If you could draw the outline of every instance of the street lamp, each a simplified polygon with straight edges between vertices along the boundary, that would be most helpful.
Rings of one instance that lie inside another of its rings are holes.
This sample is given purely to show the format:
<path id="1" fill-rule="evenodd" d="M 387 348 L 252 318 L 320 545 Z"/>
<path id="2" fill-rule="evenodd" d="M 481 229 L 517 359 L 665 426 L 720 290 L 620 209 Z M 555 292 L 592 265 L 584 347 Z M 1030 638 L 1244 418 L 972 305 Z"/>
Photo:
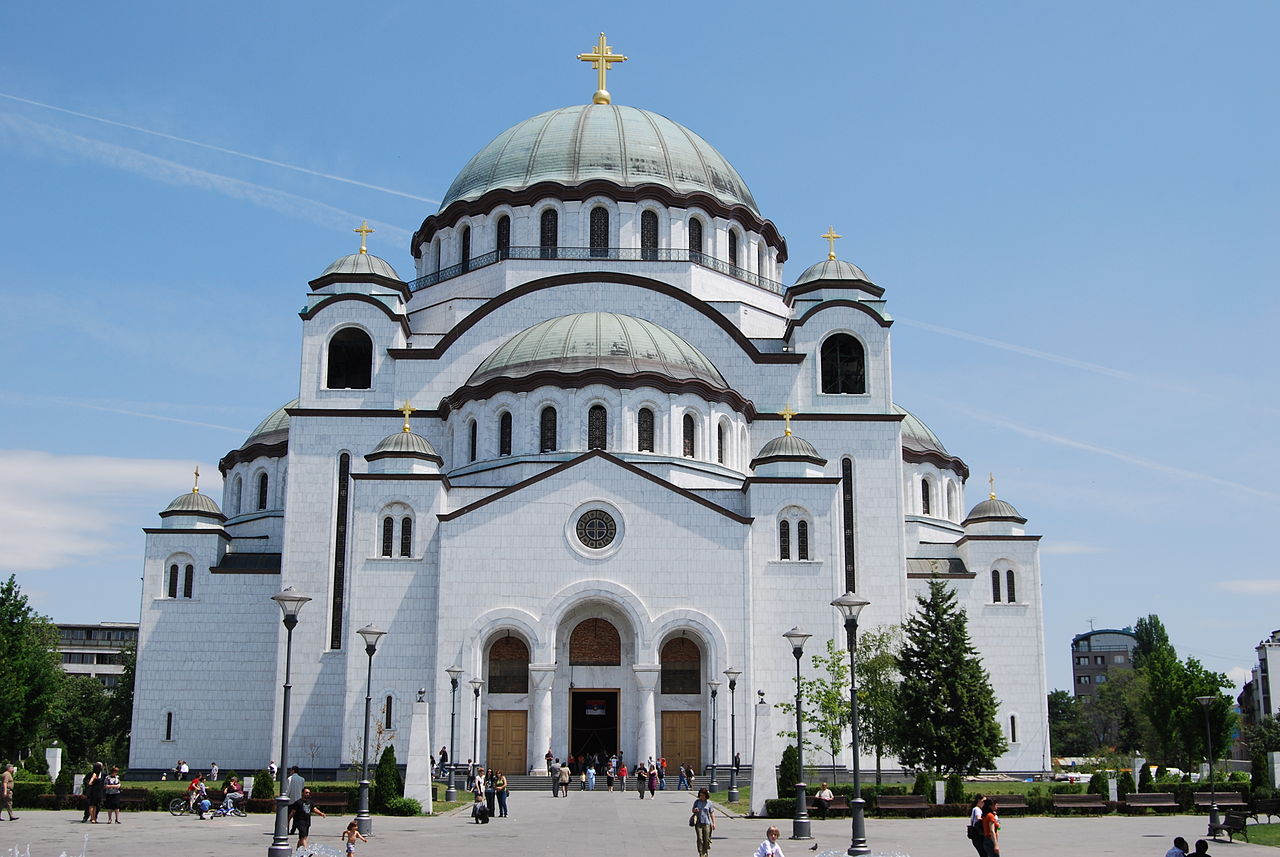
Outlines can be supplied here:
<path id="1" fill-rule="evenodd" d="M 457 800 L 457 791 L 455 786 L 454 775 L 456 764 L 455 742 L 456 730 L 456 700 L 460 677 L 464 671 L 459 667 L 455 665 L 445 669 L 450 678 L 451 690 L 451 725 L 448 751 L 449 755 L 448 774 L 448 779 L 445 798 L 448 803 Z"/>
<path id="2" fill-rule="evenodd" d="M 478 736 L 480 699 L 481 689 L 485 683 L 483 679 L 477 678 L 473 678 L 469 683 L 473 690 L 473 714 L 474 718 L 473 727 L 473 755 L 471 759 L 473 766 L 478 766 Z"/>
<path id="3" fill-rule="evenodd" d="M 850 661 L 850 698 L 854 796 L 850 803 L 852 820 L 851 844 L 846 853 L 852 857 L 870 854 L 865 832 L 864 805 L 861 788 L 859 727 L 855 662 L 857 629 L 859 613 L 870 603 L 849 591 L 830 602 L 843 616 Z"/>
<path id="4" fill-rule="evenodd" d="M 1194 699 L 1202 706 L 1204 714 L 1206 734 L 1206 753 L 1208 760 L 1211 795 L 1211 802 L 1208 835 L 1215 836 L 1220 823 L 1219 809 L 1216 803 L 1216 789 L 1213 776 L 1213 752 L 1210 722 L 1210 706 L 1218 699 L 1213 696 L 1201 696 Z"/>
<path id="5" fill-rule="evenodd" d="M 710 691 L 712 711 L 712 761 L 711 774 L 708 786 L 709 792 L 713 793 L 718 791 L 719 785 L 717 779 L 717 750 L 718 746 L 717 701 L 718 689 L 722 682 L 711 680 L 707 682 Z"/>
<path id="6" fill-rule="evenodd" d="M 801 678 L 801 662 L 804 644 L 812 636 L 802 631 L 796 626 L 782 636 L 791 644 L 796 664 L 796 689 L 795 700 L 797 745 L 798 781 L 795 785 L 795 796 L 796 802 L 793 819 L 793 833 L 790 838 L 794 840 L 812 839 L 810 821 L 807 811 L 806 785 L 803 781 L 803 744 Z"/>
<path id="7" fill-rule="evenodd" d="M 369 808 L 368 756 L 371 695 L 371 675 L 372 661 L 380 638 L 387 633 L 370 623 L 357 632 L 364 640 L 368 663 L 364 718 L 362 769 L 362 778 L 359 784 L 359 806 L 356 818 L 359 832 L 367 836 L 373 831 Z"/>
<path id="8" fill-rule="evenodd" d="M 276 816 L 273 840 L 268 850 L 268 857 L 291 857 L 292 851 L 288 838 L 288 818 L 289 800 L 285 787 L 288 769 L 288 746 L 289 710 L 291 687 L 291 667 L 292 633 L 298 622 L 298 614 L 303 605 L 313 599 L 299 593 L 290 586 L 271 597 L 281 609 L 287 634 L 286 643 L 286 661 L 283 694 L 280 763 L 279 769 L 281 789 L 276 801 Z"/>
<path id="9" fill-rule="evenodd" d="M 728 685 L 731 697 L 730 709 L 731 719 L 731 761 L 730 780 L 727 798 L 728 803 L 733 803 L 739 800 L 739 794 L 737 786 L 737 775 L 738 759 L 736 749 L 736 711 L 735 694 L 737 678 L 742 674 L 740 670 L 730 667 L 723 672 L 728 679 Z"/>

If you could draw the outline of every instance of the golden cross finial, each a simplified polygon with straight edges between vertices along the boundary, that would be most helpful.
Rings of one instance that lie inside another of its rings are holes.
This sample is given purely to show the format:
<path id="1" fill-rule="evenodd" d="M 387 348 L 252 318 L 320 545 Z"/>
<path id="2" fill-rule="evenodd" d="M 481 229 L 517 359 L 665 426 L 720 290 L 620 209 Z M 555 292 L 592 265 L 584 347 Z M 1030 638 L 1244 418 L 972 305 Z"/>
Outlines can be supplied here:
<path id="1" fill-rule="evenodd" d="M 785 431 L 785 436 L 791 436 L 792 432 L 790 426 L 791 420 L 798 412 L 792 410 L 788 402 L 782 411 L 778 412 L 784 419 L 786 424 Z"/>
<path id="2" fill-rule="evenodd" d="M 367 250 L 366 241 L 367 235 L 375 232 L 375 230 L 369 227 L 366 220 L 363 220 L 361 227 L 354 229 L 354 232 L 361 234 L 361 245 L 359 251 L 362 254 L 367 254 Z"/>
<path id="3" fill-rule="evenodd" d="M 989 472 L 989 499 L 997 499 L 994 475 Z"/>
<path id="4" fill-rule="evenodd" d="M 200 474 L 198 464 L 194 471 L 194 481 L 192 493 L 199 493 L 199 488 L 198 483 Z"/>
<path id="5" fill-rule="evenodd" d="M 828 232 L 820 236 L 829 241 L 829 250 L 828 259 L 833 261 L 837 258 L 834 250 L 835 246 L 835 240 L 844 237 L 834 232 L 834 226 L 829 226 Z"/>
<path id="6" fill-rule="evenodd" d="M 580 54 L 576 57 L 581 61 L 593 63 L 592 67 L 598 71 L 598 89 L 593 96 L 593 104 L 611 104 L 611 97 L 606 88 L 606 74 L 612 64 L 627 61 L 628 57 L 613 53 L 611 46 L 607 45 L 605 35 L 602 31 L 599 37 L 595 52 Z"/>
<path id="7" fill-rule="evenodd" d="M 408 433 L 411 431 L 409 419 L 414 409 L 407 398 L 403 405 L 399 410 L 404 414 L 404 422 L 402 430 L 403 432 Z"/>

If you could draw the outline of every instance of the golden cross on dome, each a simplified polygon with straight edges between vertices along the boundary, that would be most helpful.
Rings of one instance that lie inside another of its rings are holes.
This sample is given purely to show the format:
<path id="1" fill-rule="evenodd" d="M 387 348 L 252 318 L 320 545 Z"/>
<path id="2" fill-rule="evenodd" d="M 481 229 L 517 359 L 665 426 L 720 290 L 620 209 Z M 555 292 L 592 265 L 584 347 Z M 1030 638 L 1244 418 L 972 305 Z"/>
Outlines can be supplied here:
<path id="1" fill-rule="evenodd" d="M 790 425 L 792 417 L 796 416 L 798 412 L 792 410 L 790 406 L 788 402 L 782 411 L 778 412 L 784 419 L 786 424 L 785 431 L 785 435 L 789 437 L 792 434 Z"/>
<path id="2" fill-rule="evenodd" d="M 997 499 L 994 475 L 989 472 L 989 499 Z"/>
<path id="3" fill-rule="evenodd" d="M 399 411 L 404 414 L 404 422 L 402 430 L 403 432 L 408 433 L 411 431 L 409 419 L 414 409 L 407 398 Z"/>
<path id="4" fill-rule="evenodd" d="M 193 486 L 192 493 L 199 493 L 199 489 L 198 484 L 200 474 L 198 464 L 194 471 L 194 482 Z"/>
<path id="5" fill-rule="evenodd" d="M 367 250 L 366 241 L 367 235 L 375 232 L 375 230 L 369 227 L 366 220 L 363 220 L 361 227 L 355 229 L 352 231 L 361 234 L 361 245 L 359 251 L 362 254 L 367 254 Z"/>
<path id="6" fill-rule="evenodd" d="M 829 226 L 828 232 L 820 236 L 829 241 L 829 249 L 828 260 L 836 261 L 835 246 L 835 240 L 844 237 L 834 232 L 834 226 Z"/>
<path id="7" fill-rule="evenodd" d="M 595 52 L 576 55 L 579 60 L 592 63 L 592 67 L 598 71 L 598 90 L 594 93 L 592 101 L 596 104 L 611 104 L 611 97 L 606 88 L 606 74 L 612 64 L 627 61 L 628 57 L 613 53 L 611 46 L 607 45 L 605 33 L 601 32 Z"/>

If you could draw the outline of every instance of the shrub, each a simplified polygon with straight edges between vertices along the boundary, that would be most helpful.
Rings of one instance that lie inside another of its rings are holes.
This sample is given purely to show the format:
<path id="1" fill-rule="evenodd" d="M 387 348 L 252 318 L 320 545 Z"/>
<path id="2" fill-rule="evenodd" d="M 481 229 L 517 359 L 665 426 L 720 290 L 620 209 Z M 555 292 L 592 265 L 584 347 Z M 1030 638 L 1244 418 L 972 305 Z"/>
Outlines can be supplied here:
<path id="1" fill-rule="evenodd" d="M 954 773 L 947 777 L 945 789 L 945 802 L 949 804 L 954 804 L 965 803 L 966 801 L 963 779 L 959 773 Z"/>
<path id="2" fill-rule="evenodd" d="M 794 797 L 771 799 L 765 801 L 766 816 L 770 818 L 790 818 L 794 817 L 796 801 Z"/>
<path id="3" fill-rule="evenodd" d="M 1118 799 L 1123 800 L 1131 793 L 1135 791 L 1135 786 L 1132 774 L 1128 771 L 1122 771 L 1118 779 L 1117 786 Z"/>
<path id="4" fill-rule="evenodd" d="M 261 769 L 255 775 L 254 782 L 250 798 L 257 800 L 270 800 L 276 798 L 276 784 L 268 769 Z"/>
<path id="5" fill-rule="evenodd" d="M 1092 775 L 1088 784 L 1086 794 L 1094 794 L 1104 796 L 1108 794 L 1107 776 L 1101 772 L 1097 772 Z"/>
<path id="6" fill-rule="evenodd" d="M 34 752 L 19 766 L 18 771 L 26 771 L 34 774 L 47 776 L 49 771 L 48 763 L 43 752 Z"/>
<path id="7" fill-rule="evenodd" d="M 928 772 L 922 771 L 917 774 L 910 793 L 913 795 L 921 795 L 931 800 L 934 795 L 934 777 Z"/>
<path id="8" fill-rule="evenodd" d="M 403 784 L 398 771 L 394 749 L 394 745 L 390 745 L 384 749 L 376 768 L 371 797 L 372 811 L 382 813 L 386 813 L 390 800 L 403 797 Z"/>
<path id="9" fill-rule="evenodd" d="M 383 810 L 384 814 L 392 816 L 416 816 L 422 814 L 422 808 L 420 802 L 416 799 L 400 797 L 392 797 L 387 803 Z"/>
<path id="10" fill-rule="evenodd" d="M 70 765 L 64 765 L 61 769 L 57 778 L 53 786 L 54 790 L 54 794 L 60 798 L 64 798 L 72 792 L 74 781 L 74 777 Z"/>
<path id="11" fill-rule="evenodd" d="M 795 795 L 795 786 L 800 780 L 800 774 L 797 748 L 793 745 L 787 745 L 782 754 L 777 774 L 779 795 Z"/>
<path id="12" fill-rule="evenodd" d="M 1140 769 L 1138 780 L 1138 792 L 1150 792 L 1152 789 L 1153 781 L 1150 766 L 1143 764 Z"/>

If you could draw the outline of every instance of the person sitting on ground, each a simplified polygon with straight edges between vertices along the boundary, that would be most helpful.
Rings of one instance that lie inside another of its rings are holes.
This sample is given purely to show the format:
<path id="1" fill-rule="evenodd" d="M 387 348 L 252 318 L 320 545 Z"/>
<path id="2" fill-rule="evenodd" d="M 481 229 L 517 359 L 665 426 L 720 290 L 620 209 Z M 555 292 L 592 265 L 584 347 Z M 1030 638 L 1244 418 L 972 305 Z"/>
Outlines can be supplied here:
<path id="1" fill-rule="evenodd" d="M 482 792 L 475 792 L 473 805 L 471 811 L 471 815 L 476 824 L 487 824 L 489 821 L 489 815 L 487 806 Z"/>
<path id="2" fill-rule="evenodd" d="M 237 776 L 232 776 L 229 780 L 226 788 L 222 808 L 228 811 L 232 810 L 236 807 L 237 803 L 243 800 L 245 796 L 243 792 L 243 788 Z"/>
<path id="3" fill-rule="evenodd" d="M 1165 857 L 1187 857 L 1189 850 L 1188 842 L 1181 836 L 1173 838 L 1173 847 L 1167 851 Z"/>
<path id="4" fill-rule="evenodd" d="M 815 806 L 820 811 L 820 818 L 825 819 L 828 817 L 830 807 L 834 797 L 826 782 L 822 782 L 821 787 L 814 797 Z"/>

